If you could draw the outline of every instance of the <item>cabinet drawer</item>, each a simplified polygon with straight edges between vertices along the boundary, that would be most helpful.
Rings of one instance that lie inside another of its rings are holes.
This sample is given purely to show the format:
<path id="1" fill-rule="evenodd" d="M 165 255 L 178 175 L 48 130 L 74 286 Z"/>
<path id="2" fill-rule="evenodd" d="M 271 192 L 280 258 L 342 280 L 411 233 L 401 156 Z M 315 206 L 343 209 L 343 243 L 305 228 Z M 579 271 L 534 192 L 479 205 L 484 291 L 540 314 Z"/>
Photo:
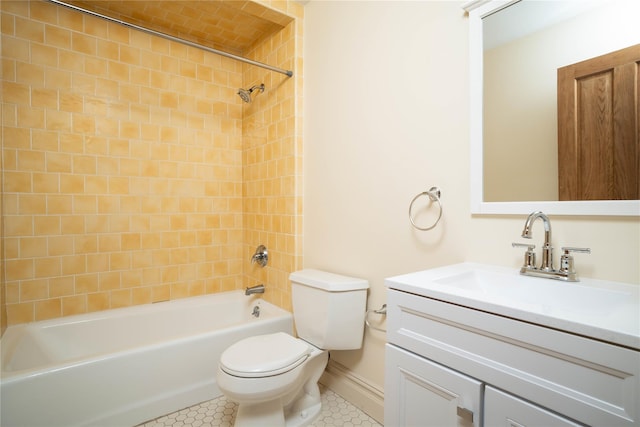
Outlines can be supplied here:
<path id="1" fill-rule="evenodd" d="M 485 386 L 485 400 L 484 423 L 485 427 L 532 427 L 536 426 L 553 427 L 583 427 L 583 424 L 578 424 L 564 417 L 537 406 L 489 386 Z"/>
<path id="2" fill-rule="evenodd" d="M 500 388 L 588 425 L 625 426 L 638 426 L 640 352 L 549 328 L 395 290 L 389 290 L 388 303 L 387 338 L 389 342 Z"/>

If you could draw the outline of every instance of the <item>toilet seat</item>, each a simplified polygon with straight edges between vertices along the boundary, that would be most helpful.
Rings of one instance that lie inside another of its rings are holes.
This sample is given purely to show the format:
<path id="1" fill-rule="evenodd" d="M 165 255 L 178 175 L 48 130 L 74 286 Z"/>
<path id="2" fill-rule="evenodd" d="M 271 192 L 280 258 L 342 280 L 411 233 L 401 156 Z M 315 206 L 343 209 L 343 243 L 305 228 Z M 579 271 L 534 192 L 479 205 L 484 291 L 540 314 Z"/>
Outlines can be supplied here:
<path id="1" fill-rule="evenodd" d="M 248 378 L 255 378 L 273 376 L 288 372 L 303 363 L 309 356 L 311 349 L 308 344 L 285 333 L 279 332 L 278 333 L 255 336 L 244 339 L 230 346 L 222 355 L 220 361 L 220 368 L 225 372 L 234 376 Z"/>

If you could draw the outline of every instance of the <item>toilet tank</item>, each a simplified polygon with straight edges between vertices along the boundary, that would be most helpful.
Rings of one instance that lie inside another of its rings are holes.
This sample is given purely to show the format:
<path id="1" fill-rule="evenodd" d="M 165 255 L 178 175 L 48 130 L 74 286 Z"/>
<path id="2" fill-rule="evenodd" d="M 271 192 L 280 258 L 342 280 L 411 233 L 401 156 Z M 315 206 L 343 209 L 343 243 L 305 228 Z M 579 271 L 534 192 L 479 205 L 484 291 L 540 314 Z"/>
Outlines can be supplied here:
<path id="1" fill-rule="evenodd" d="M 293 312 L 296 329 L 299 337 L 321 349 L 328 350 L 344 350 L 357 349 L 361 347 L 363 338 L 367 291 L 369 285 L 367 280 L 350 277 L 313 269 L 306 269 L 291 273 L 290 278 L 292 289 Z"/>

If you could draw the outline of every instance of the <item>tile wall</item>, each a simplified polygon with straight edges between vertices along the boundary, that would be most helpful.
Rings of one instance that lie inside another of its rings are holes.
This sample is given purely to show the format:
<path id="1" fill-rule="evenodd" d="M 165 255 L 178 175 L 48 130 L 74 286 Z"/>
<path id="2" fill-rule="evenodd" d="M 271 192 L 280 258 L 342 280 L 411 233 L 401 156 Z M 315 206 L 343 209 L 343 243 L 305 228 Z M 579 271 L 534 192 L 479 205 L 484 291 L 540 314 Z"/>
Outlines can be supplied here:
<path id="1" fill-rule="evenodd" d="M 269 264 L 265 269 L 249 264 L 245 270 L 245 282 L 250 285 L 264 283 L 267 287 L 265 298 L 286 309 L 291 309 L 289 273 L 302 267 L 302 136 L 296 132 L 301 130 L 301 100 L 295 97 L 302 92 L 296 89 L 296 83 L 301 90 L 302 79 L 299 73 L 294 80 L 284 75 L 245 65 L 243 74 L 245 87 L 265 83 L 265 92 L 253 97 L 251 104 L 244 104 L 242 128 L 243 134 L 243 194 L 244 208 L 243 225 L 245 246 L 244 254 L 251 256 L 259 244 L 264 244 L 269 252 Z M 301 73 L 301 67 L 295 67 L 296 49 L 301 47 L 301 38 L 296 36 L 295 20 L 278 33 L 255 45 L 248 55 L 252 59 Z"/>
<path id="2" fill-rule="evenodd" d="M 281 78 L 230 59 L 153 36 L 39 0 L 3 1 L 2 6 L 2 154 L 3 264 L 2 302 L 6 325 L 241 288 L 250 280 L 263 280 L 276 291 L 265 296 L 283 307 L 291 305 L 286 276 L 300 264 L 299 222 L 301 218 L 298 179 L 300 172 L 300 139 L 295 120 L 301 80 Z M 257 43 L 250 56 L 294 68 L 301 49 L 295 20 L 281 32 Z M 254 79 L 262 79 L 268 87 L 259 102 L 243 106 L 235 91 Z M 266 270 L 253 271 L 248 259 L 259 242 L 272 247 L 272 261 Z M 266 5 L 300 15 L 301 7 L 282 2 Z"/>

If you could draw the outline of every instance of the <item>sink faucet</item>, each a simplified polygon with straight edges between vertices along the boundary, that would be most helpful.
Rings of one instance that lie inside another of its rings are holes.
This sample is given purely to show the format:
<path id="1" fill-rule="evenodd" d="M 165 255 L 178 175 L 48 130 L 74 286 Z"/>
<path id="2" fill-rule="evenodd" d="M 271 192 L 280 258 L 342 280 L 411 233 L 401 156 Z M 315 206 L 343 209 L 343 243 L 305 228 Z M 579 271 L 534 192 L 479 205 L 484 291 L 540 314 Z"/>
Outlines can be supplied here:
<path id="1" fill-rule="evenodd" d="M 535 211 L 528 216 L 522 234 L 523 238 L 532 239 L 532 226 L 539 217 L 542 220 L 544 228 L 544 241 L 542 249 L 542 261 L 539 267 L 536 266 L 535 261 L 534 245 L 529 244 L 513 243 L 512 247 L 526 247 L 525 260 L 523 265 L 520 270 L 520 274 L 554 279 L 566 281 L 579 281 L 578 275 L 574 267 L 573 257 L 569 254 L 573 252 L 590 253 L 590 248 L 563 247 L 560 267 L 557 271 L 553 267 L 553 248 L 551 245 L 551 226 L 549 218 L 542 211 Z"/>
<path id="2" fill-rule="evenodd" d="M 542 211 L 537 211 L 530 214 L 527 219 L 522 234 L 523 238 L 532 239 L 532 227 L 534 222 L 539 218 L 542 220 L 544 228 L 544 241 L 542 249 L 542 263 L 539 270 L 548 271 L 553 270 L 553 248 L 551 245 L 551 224 L 549 219 Z"/>
<path id="3" fill-rule="evenodd" d="M 245 295 L 260 294 L 264 293 L 265 291 L 265 286 L 262 284 L 259 285 L 251 287 L 247 287 L 245 290 Z"/>

